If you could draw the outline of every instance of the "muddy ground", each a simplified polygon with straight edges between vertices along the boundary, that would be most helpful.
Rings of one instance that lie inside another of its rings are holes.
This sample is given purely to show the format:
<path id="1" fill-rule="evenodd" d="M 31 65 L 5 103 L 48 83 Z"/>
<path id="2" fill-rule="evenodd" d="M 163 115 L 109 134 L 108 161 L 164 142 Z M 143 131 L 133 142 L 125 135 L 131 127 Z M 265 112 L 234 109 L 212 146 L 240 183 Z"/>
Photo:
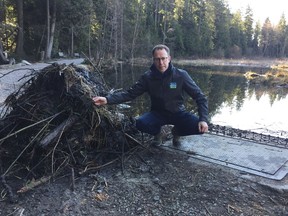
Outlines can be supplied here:
<path id="1" fill-rule="evenodd" d="M 2 188 L 0 207 L 0 215 L 41 215 L 46 216 L 67 215 L 120 215 L 187 215 L 235 215 L 284 216 L 288 215 L 288 192 L 283 190 L 277 190 L 247 179 L 245 174 L 220 166 L 206 163 L 196 160 L 188 161 L 189 156 L 153 147 L 142 149 L 128 158 L 122 163 L 119 161 L 103 169 L 80 176 L 76 173 L 74 191 L 70 176 L 59 177 L 24 194 L 17 194 L 17 203 L 10 203 L 5 198 Z"/>
<path id="2" fill-rule="evenodd" d="M 7 192 L 0 183 L 0 215 L 34 216 L 81 215 L 146 215 L 178 215 L 187 216 L 200 215 L 217 216 L 221 215 L 262 216 L 288 216 L 288 191 L 265 186 L 260 178 L 248 178 L 247 174 L 221 166 L 204 162 L 194 159 L 188 161 L 189 155 L 182 154 L 164 150 L 160 148 L 148 147 L 147 149 L 141 148 L 129 157 L 125 157 L 124 161 L 120 160 L 104 168 L 79 176 L 79 170 L 75 169 L 75 186 L 69 172 L 66 176 L 62 175 L 25 193 L 16 193 L 21 185 L 9 182 L 15 196 L 15 202 L 9 202 Z M 281 182 L 288 182 L 287 177 Z"/>

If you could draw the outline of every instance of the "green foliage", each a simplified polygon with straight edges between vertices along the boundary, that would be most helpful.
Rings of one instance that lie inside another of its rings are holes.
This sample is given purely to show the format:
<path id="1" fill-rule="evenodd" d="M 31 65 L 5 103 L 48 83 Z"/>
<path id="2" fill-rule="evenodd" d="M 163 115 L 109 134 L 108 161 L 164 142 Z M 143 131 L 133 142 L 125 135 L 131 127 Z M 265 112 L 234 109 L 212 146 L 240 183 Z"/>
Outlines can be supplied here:
<path id="1" fill-rule="evenodd" d="M 243 17 L 240 11 L 232 14 L 225 0 L 105 0 L 64 0 L 57 1 L 56 22 L 54 37 L 53 53 L 64 52 L 67 56 L 72 50 L 79 53 L 83 52 L 95 58 L 107 58 L 126 59 L 149 55 L 152 47 L 158 43 L 164 43 L 170 46 L 172 55 L 176 57 L 237 57 L 257 55 L 271 57 L 288 57 L 288 29 L 285 16 L 281 17 L 279 23 L 274 27 L 268 18 L 262 26 L 258 23 L 254 23 L 252 9 L 248 6 Z M 30 56 L 38 56 L 39 52 L 45 49 L 47 34 L 46 0 L 29 0 L 23 1 L 24 27 L 24 52 Z M 0 10 L 1 27 L 0 25 L 1 39 L 5 48 L 14 53 L 17 42 L 17 1 L 11 0 L 2 0 Z M 3 26 L 14 26 L 14 33 L 9 32 Z M 51 4 L 57 0 L 50 0 Z"/>
<path id="2" fill-rule="evenodd" d="M 223 0 L 213 0 L 214 9 L 215 17 L 215 27 L 216 29 L 214 41 L 215 47 L 215 51 L 218 52 L 223 49 L 225 57 L 227 54 L 227 52 L 231 44 L 231 40 L 229 31 L 230 25 L 230 20 L 231 18 L 230 13 Z M 221 57 L 223 56 L 218 56 Z"/>
<path id="3" fill-rule="evenodd" d="M 235 58 L 239 58 L 239 54 L 241 58 L 243 49 L 244 51 L 246 47 L 245 41 L 246 43 L 244 32 L 244 26 L 242 20 L 241 12 L 239 11 L 237 11 L 233 16 L 231 21 L 230 34 L 231 41 L 231 45 L 229 53 L 229 57 Z"/>
<path id="4" fill-rule="evenodd" d="M 249 47 L 253 46 L 252 45 L 253 35 L 253 12 L 249 5 L 246 10 L 245 18 L 244 23 L 244 28 L 245 36 L 248 48 Z"/>
<path id="5" fill-rule="evenodd" d="M 254 31 L 253 38 L 251 47 L 252 49 L 253 54 L 252 52 L 252 54 L 257 56 L 258 55 L 260 54 L 260 48 L 259 50 L 260 45 L 260 41 L 261 31 L 260 23 L 258 22 L 257 21 Z"/>

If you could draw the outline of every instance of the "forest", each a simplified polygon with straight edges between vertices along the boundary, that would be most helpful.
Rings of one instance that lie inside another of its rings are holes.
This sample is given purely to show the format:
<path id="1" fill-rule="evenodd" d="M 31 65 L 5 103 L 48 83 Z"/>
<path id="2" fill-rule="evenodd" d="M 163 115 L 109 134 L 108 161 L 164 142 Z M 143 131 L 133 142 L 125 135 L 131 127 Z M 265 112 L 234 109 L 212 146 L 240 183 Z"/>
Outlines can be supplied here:
<path id="1" fill-rule="evenodd" d="M 172 56 L 178 58 L 233 58 L 250 57 L 280 58 L 288 56 L 288 26 L 284 13 L 277 24 L 272 24 L 268 17 L 262 25 L 259 21 L 254 20 L 253 11 L 248 5 L 244 14 L 240 10 L 234 13 L 230 11 L 229 6 L 225 0 L 64 0 L 60 1 L 54 0 L 0 0 L 0 54 L 7 53 L 17 60 L 25 59 L 36 60 L 46 60 L 63 56 L 74 57 L 75 53 L 84 55 L 94 59 L 106 59 L 129 60 L 150 55 L 150 51 L 155 44 L 162 43 L 170 46 Z"/>

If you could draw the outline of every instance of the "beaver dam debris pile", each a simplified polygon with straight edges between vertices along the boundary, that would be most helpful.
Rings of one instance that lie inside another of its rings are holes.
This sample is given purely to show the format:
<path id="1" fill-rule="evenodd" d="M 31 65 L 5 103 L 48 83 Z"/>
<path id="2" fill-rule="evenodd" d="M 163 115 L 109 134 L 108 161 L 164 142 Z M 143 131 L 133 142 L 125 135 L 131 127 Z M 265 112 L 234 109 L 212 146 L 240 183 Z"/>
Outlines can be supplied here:
<path id="1" fill-rule="evenodd" d="M 133 151 L 142 145 L 135 137 L 139 134 L 133 126 L 133 121 L 128 117 L 122 115 L 121 120 L 113 106 L 98 107 L 93 104 L 92 97 L 96 95 L 105 95 L 108 91 L 100 73 L 87 70 L 88 66 L 61 65 L 53 64 L 33 74 L 29 80 L 16 92 L 7 97 L 0 119 L 0 166 L 2 183 L 13 177 L 17 177 L 25 182 L 31 179 L 48 179 L 66 171 L 77 170 L 77 173 L 85 173 L 92 170 L 96 170 L 120 158 L 125 154 Z M 28 189 L 23 187 L 20 192 Z"/>

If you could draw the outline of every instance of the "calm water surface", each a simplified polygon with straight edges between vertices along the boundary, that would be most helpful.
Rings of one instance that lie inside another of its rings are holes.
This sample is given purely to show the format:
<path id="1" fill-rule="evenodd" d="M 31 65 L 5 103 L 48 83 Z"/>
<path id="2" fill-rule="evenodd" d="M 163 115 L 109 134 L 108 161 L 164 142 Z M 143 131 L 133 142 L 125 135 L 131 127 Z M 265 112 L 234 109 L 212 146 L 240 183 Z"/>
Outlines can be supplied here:
<path id="1" fill-rule="evenodd" d="M 210 122 L 215 124 L 229 126 L 236 128 L 284 137 L 288 138 L 288 117 L 287 113 L 288 103 L 288 89 L 284 88 L 270 87 L 258 85 L 251 85 L 244 76 L 244 72 L 250 69 L 241 70 L 233 69 L 233 71 L 213 70 L 209 68 L 198 68 L 186 66 L 179 66 L 189 72 L 191 76 L 207 96 L 209 101 Z M 112 71 L 106 71 L 104 75 L 108 85 L 112 88 L 117 89 L 126 89 L 138 80 L 141 75 L 149 66 L 143 67 L 127 65 L 117 65 Z M 127 103 L 131 107 L 122 111 L 129 115 L 136 116 L 140 115 L 144 112 L 149 110 L 150 105 L 148 95 L 143 95 L 135 100 Z M 193 100 L 188 97 L 186 107 L 194 112 L 197 108 Z"/>

